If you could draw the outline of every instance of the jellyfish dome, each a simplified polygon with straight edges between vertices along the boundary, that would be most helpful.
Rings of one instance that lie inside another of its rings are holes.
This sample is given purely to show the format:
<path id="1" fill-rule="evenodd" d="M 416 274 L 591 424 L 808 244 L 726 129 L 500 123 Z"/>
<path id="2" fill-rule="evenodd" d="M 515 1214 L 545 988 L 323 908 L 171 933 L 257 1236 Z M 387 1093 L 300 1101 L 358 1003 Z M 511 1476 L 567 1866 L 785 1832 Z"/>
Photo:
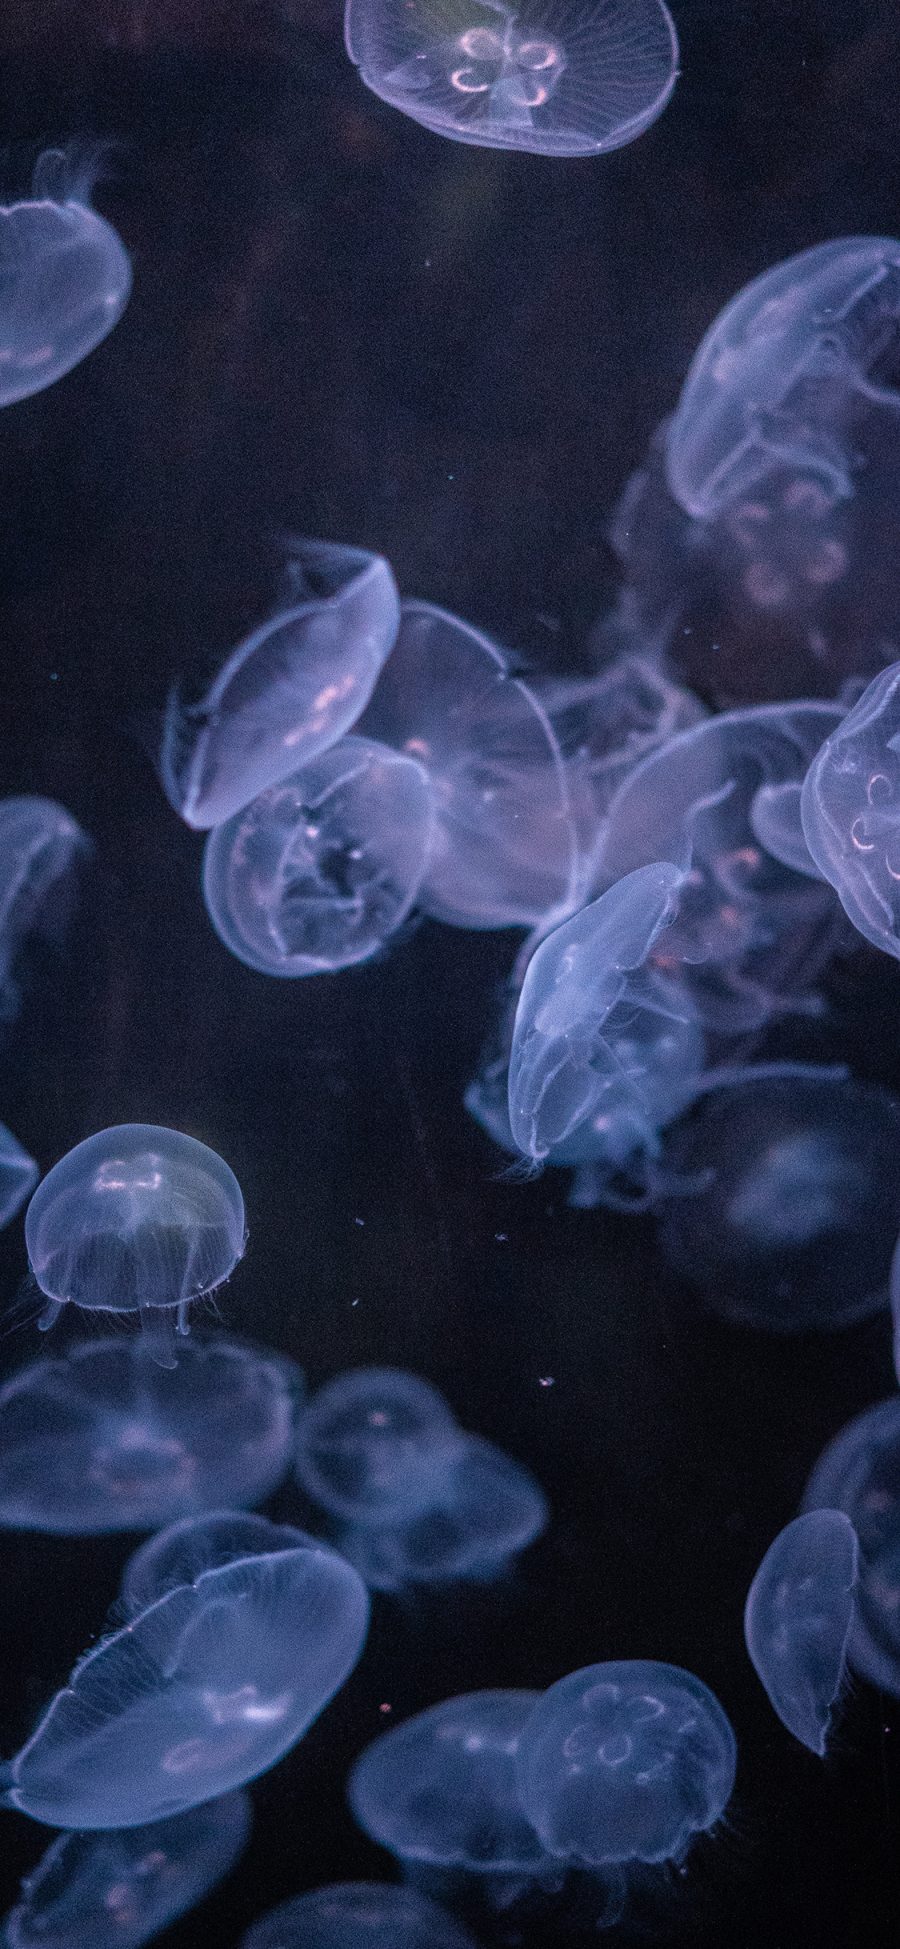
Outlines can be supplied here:
<path id="1" fill-rule="evenodd" d="M 823 1451 L 807 1484 L 802 1504 L 807 1511 L 842 1511 L 854 1529 L 859 1547 L 859 1575 L 847 1644 L 848 1663 L 874 1686 L 900 1698 L 900 1395 L 895 1395 L 851 1419 Z"/>
<path id="2" fill-rule="evenodd" d="M 262 793 L 293 774 L 341 738 L 362 712 L 396 635 L 399 621 L 399 598 L 390 567 L 382 557 L 345 544 L 299 539 L 291 541 L 287 567 L 288 601 L 224 657 L 212 681 L 181 682 L 168 699 L 160 758 L 161 783 L 171 803 L 190 826 L 206 830 L 231 818 Z"/>
<path id="3" fill-rule="evenodd" d="M 897 751 L 900 732 L 900 663 L 893 663 L 872 680 L 858 701 L 826 739 L 811 763 L 802 788 L 801 813 L 804 835 L 815 865 L 836 891 L 851 922 L 866 939 L 885 952 L 900 959 L 900 758 Z"/>
<path id="4" fill-rule="evenodd" d="M 806 1512 L 785 1527 L 770 1546 L 753 1579 L 745 1607 L 744 1630 L 748 1653 L 777 1715 L 793 1735 L 820 1756 L 824 1755 L 846 1672 L 847 1650 L 855 1608 L 859 1550 L 853 1525 L 843 1512 L 824 1508 Z"/>
<path id="5" fill-rule="evenodd" d="M 105 1129 L 80 1143 L 53 1167 L 31 1198 L 24 1224 L 31 1271 L 49 1303 L 40 1323 L 49 1327 L 69 1301 L 85 1309 L 152 1314 L 177 1307 L 179 1331 L 186 1331 L 189 1304 L 227 1280 L 245 1246 L 244 1206 L 240 1188 L 228 1165 L 210 1147 L 178 1131 L 154 1125 L 132 1124 Z"/>
<path id="6" fill-rule="evenodd" d="M 287 1358 L 222 1337 L 180 1340 L 177 1361 L 166 1367 L 155 1356 L 154 1340 L 143 1335 L 78 1342 L 57 1359 L 40 1359 L 24 1367 L 0 1388 L 0 1527 L 80 1534 L 151 1529 L 227 1504 L 234 1508 L 261 1502 L 276 1488 L 290 1464 L 295 1407 L 302 1389 L 302 1374 Z"/>
<path id="7" fill-rule="evenodd" d="M 457 1920 L 415 1889 L 374 1882 L 355 1882 L 321 1887 L 284 1903 L 259 1919 L 243 1937 L 241 1949 L 476 1949 L 471 1937 Z"/>
<path id="8" fill-rule="evenodd" d="M 209 834 L 204 853 L 203 888 L 207 910 L 220 939 L 240 960 L 259 972 L 288 978 L 334 971 L 366 960 L 379 953 L 411 911 L 426 869 L 432 833 L 432 796 L 427 777 L 418 762 L 370 740 L 351 736 L 342 739 L 298 771 L 270 788 Z"/>
<path id="9" fill-rule="evenodd" d="M 546 1863 L 545 1850 L 519 1804 L 516 1763 L 522 1732 L 541 1694 L 525 1690 L 489 1690 L 446 1699 L 375 1740 L 356 1761 L 348 1781 L 348 1798 L 355 1817 L 366 1833 L 404 1863 L 416 1862 L 486 1874 L 537 1875 Z"/>
<path id="10" fill-rule="evenodd" d="M 57 939 L 68 917 L 75 870 L 90 852 L 90 841 L 66 809 L 51 799 L 25 795 L 0 800 L 0 1018 L 15 1014 L 18 997 L 13 977 L 17 958 L 33 932 L 46 932 Z"/>
<path id="11" fill-rule="evenodd" d="M 39 1178 L 38 1166 L 6 1126 L 0 1123 L 0 1228 L 9 1223 L 33 1189 Z"/>
<path id="12" fill-rule="evenodd" d="M 348 0 L 345 24 L 347 50 L 371 91 L 434 132 L 466 143 L 562 156 L 584 155 L 614 149 L 638 137 L 664 109 L 677 78 L 678 46 L 674 25 L 663 0 L 611 0 L 599 10 L 583 5 L 556 7 L 544 0 L 522 0 L 518 8 L 492 0 L 416 0 L 405 8 L 395 0 Z"/>
<path id="13" fill-rule="evenodd" d="M 692 1673 L 664 1663 L 638 1660 L 601 1663 L 569 1674 L 543 1694 L 522 1730 L 517 1759 L 519 1793 L 522 1807 L 549 1853 L 588 1869 L 632 1861 L 653 1863 L 682 1859 L 695 1836 L 716 1824 L 729 1800 L 736 1772 L 736 1744 L 731 1725 L 714 1695 Z"/>
<path id="14" fill-rule="evenodd" d="M 167 1820 L 116 1832 L 66 1833 L 54 1841 L 22 1886 L 20 1901 L 4 1920 L 6 1949 L 137 1949 L 176 1919 L 193 1908 L 228 1874 L 248 1843 L 252 1809 L 247 1795 L 238 1790 Z"/>
<path id="15" fill-rule="evenodd" d="M 179 1814 L 245 1783 L 273 1766 L 302 1736 L 353 1670 L 362 1649 L 369 1621 L 366 1589 L 353 1569 L 330 1549 L 305 1541 L 236 1558 L 168 1591 L 82 1658 L 2 1777 L 6 1804 L 50 1825 L 87 1830 L 131 1828 Z"/>
<path id="16" fill-rule="evenodd" d="M 398 1369 L 370 1367 L 347 1371 L 322 1387 L 305 1406 L 298 1419 L 295 1467 L 301 1485 L 316 1503 L 334 1517 L 364 1522 L 413 1514 L 427 1498 L 432 1472 L 442 1468 L 461 1436 L 448 1405 L 436 1389 L 416 1375 Z"/>
<path id="17" fill-rule="evenodd" d="M 438 1584 L 459 1581 L 492 1581 L 503 1574 L 512 1559 L 538 1538 L 547 1524 L 549 1511 L 544 1493 L 528 1469 L 488 1441 L 460 1430 L 453 1446 L 428 1459 L 419 1505 L 393 1517 L 358 1521 L 338 1529 L 337 1545 L 371 1588 L 397 1592 L 416 1584 Z"/>
<path id="18" fill-rule="evenodd" d="M 137 1615 L 175 1587 L 194 1583 L 204 1571 L 222 1568 L 238 1558 L 260 1556 L 303 1546 L 317 1547 L 315 1539 L 291 1525 L 273 1523 L 264 1517 L 239 1510 L 215 1509 L 173 1523 L 153 1535 L 130 1556 L 122 1577 L 121 1600 L 128 1615 Z"/>
<path id="19" fill-rule="evenodd" d="M 132 280 L 130 258 L 115 229 L 89 206 L 92 169 L 57 151 L 47 151 L 38 161 L 30 198 L 0 207 L 0 407 L 42 391 L 78 365 L 111 331 L 127 306 Z"/>

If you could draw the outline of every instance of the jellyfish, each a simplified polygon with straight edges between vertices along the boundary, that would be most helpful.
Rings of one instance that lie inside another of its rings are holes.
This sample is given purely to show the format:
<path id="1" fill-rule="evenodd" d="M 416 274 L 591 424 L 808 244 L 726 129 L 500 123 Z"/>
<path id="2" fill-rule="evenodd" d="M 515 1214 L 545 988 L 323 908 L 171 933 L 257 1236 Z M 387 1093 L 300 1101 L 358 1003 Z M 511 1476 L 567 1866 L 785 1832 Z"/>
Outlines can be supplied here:
<path id="1" fill-rule="evenodd" d="M 239 1509 L 208 1509 L 198 1515 L 184 1518 L 158 1530 L 132 1553 L 124 1569 L 120 1593 L 121 1607 L 128 1616 L 135 1616 L 179 1585 L 194 1584 L 203 1572 L 222 1568 L 237 1559 L 268 1555 L 305 1546 L 318 1547 L 316 1539 L 292 1525 L 275 1523 L 265 1517 Z"/>
<path id="2" fill-rule="evenodd" d="M 72 1303 L 88 1311 L 138 1312 L 158 1342 L 164 1345 L 167 1323 L 175 1313 L 179 1334 L 187 1333 L 190 1303 L 213 1290 L 229 1277 L 245 1246 L 244 1205 L 238 1182 L 226 1163 L 208 1146 L 178 1131 L 154 1125 L 132 1124 L 105 1129 L 78 1144 L 54 1166 L 35 1191 L 26 1213 L 25 1236 L 31 1270 L 48 1303 L 39 1321 L 42 1331 L 53 1325 L 65 1304 Z"/>
<path id="3" fill-rule="evenodd" d="M 875 946 L 900 959 L 900 779 L 900 661 L 878 674 L 813 757 L 803 784 L 801 802 L 802 826 L 809 852 L 824 878 L 832 884 L 853 926 Z"/>
<path id="4" fill-rule="evenodd" d="M 76 873 L 90 851 L 90 841 L 64 807 L 49 799 L 33 796 L 20 796 L 0 800 L 0 1020 L 13 1018 L 20 1002 L 15 976 L 20 955 L 32 935 L 40 932 L 58 940 L 69 916 Z"/>
<path id="5" fill-rule="evenodd" d="M 900 1393 L 868 1409 L 847 1423 L 826 1447 L 815 1466 L 804 1493 L 803 1506 L 805 1511 L 842 1511 L 855 1532 L 859 1549 L 859 1574 L 847 1643 L 847 1657 L 851 1667 L 876 1687 L 900 1698 Z"/>
<path id="6" fill-rule="evenodd" d="M 416 0 L 405 8 L 393 0 L 348 0 L 345 19 L 346 49 L 370 90 L 435 133 L 466 143 L 562 156 L 592 154 L 617 148 L 639 136 L 664 110 L 677 79 L 678 44 L 673 21 L 663 0 L 609 0 L 600 12 L 584 6 L 554 9 L 538 0 L 522 0 L 518 9 L 499 0 Z"/>
<path id="7" fill-rule="evenodd" d="M 522 1729 L 516 1761 L 520 1804 L 549 1853 L 588 1870 L 615 1864 L 681 1862 L 695 1837 L 716 1824 L 730 1799 L 736 1768 L 736 1743 L 730 1723 L 716 1698 L 696 1676 L 678 1667 L 645 1659 L 597 1664 L 567 1675 L 542 1695 Z"/>
<path id="8" fill-rule="evenodd" d="M 745 1608 L 744 1631 L 749 1655 L 777 1716 L 794 1736 L 818 1755 L 824 1756 L 846 1675 L 847 1647 L 852 1625 L 858 1576 L 858 1543 L 852 1523 L 842 1511 L 822 1508 L 807 1512 L 788 1524 L 771 1543 L 752 1581 Z"/>
<path id="9" fill-rule="evenodd" d="M 844 1327 L 886 1305 L 892 1253 L 900 1225 L 900 1100 L 884 1089 L 850 1080 L 844 1072 L 794 1064 L 747 1071 L 742 1080 L 708 1095 L 666 1141 L 665 1164 L 675 1177 L 694 1186 L 693 1193 L 662 1201 L 659 1215 L 661 1248 L 674 1267 L 702 1292 L 709 1308 L 730 1321 L 781 1333 Z"/>
<path id="10" fill-rule="evenodd" d="M 0 1527 L 79 1535 L 157 1528 L 208 1509 L 245 1507 L 264 1501 L 280 1483 L 290 1465 L 296 1404 L 302 1389 L 302 1373 L 285 1357 L 220 1336 L 179 1341 L 177 1361 L 170 1368 L 157 1361 L 153 1340 L 143 1335 L 78 1342 L 56 1359 L 41 1358 L 24 1367 L 0 1388 Z"/>
<path id="11" fill-rule="evenodd" d="M 336 1377 L 313 1396 L 298 1418 L 295 1466 L 300 1485 L 320 1508 L 347 1522 L 364 1522 L 400 1518 L 417 1513 L 428 1496 L 432 1475 L 444 1468 L 448 1452 L 454 1450 L 461 1435 L 450 1409 L 438 1391 L 418 1376 L 398 1369 L 370 1367 L 351 1370 Z"/>
<path id="12" fill-rule="evenodd" d="M 279 609 L 221 659 L 213 676 L 182 681 L 171 693 L 166 711 L 160 757 L 160 777 L 169 802 L 189 825 L 203 830 L 225 823 L 260 795 L 298 772 L 339 740 L 361 714 L 394 641 L 399 623 L 399 597 L 389 564 L 380 556 L 343 544 L 299 539 L 290 542 L 287 569 L 288 597 Z"/>
<path id="13" fill-rule="evenodd" d="M 8 1949 L 137 1949 L 195 1906 L 228 1874 L 248 1844 L 252 1807 L 245 1792 L 235 1791 L 170 1819 L 115 1832 L 65 1833 L 52 1843 L 22 1886 L 20 1900 L 5 1919 L 3 1940 Z"/>
<path id="14" fill-rule="evenodd" d="M 485 1439 L 460 1431 L 454 1444 L 428 1459 L 418 1506 L 388 1518 L 362 1520 L 341 1526 L 335 1535 L 337 1545 L 371 1588 L 397 1593 L 418 1584 L 436 1585 L 458 1581 L 491 1582 L 502 1576 L 513 1559 L 540 1536 L 548 1521 L 547 1498 L 529 1470 Z"/>
<path id="15" fill-rule="evenodd" d="M 362 1651 L 368 1625 L 367 1591 L 355 1571 L 334 1552 L 307 1539 L 287 1547 L 276 1528 L 275 1547 L 236 1557 L 171 1588 L 84 1656 L 48 1707 L 27 1742 L 0 1773 L 3 1802 L 49 1825 L 89 1830 L 130 1828 L 185 1812 L 239 1786 L 272 1767 L 299 1740 L 349 1676 Z"/>
<path id="16" fill-rule="evenodd" d="M 130 257 L 115 229 L 90 206 L 90 191 L 97 172 L 97 156 L 48 150 L 38 159 L 30 198 L 0 207 L 0 406 L 8 405 L 45 389 L 74 368 L 110 333 L 126 308 L 132 281 Z"/>
<path id="17" fill-rule="evenodd" d="M 426 869 L 432 832 L 432 797 L 427 777 L 418 762 L 364 738 L 345 737 L 289 777 L 270 787 L 208 836 L 204 855 L 203 888 L 208 913 L 221 940 L 242 961 L 259 972 L 286 978 L 334 971 L 371 958 L 380 951 L 410 914 Z"/>
<path id="18" fill-rule="evenodd" d="M 261 1917 L 242 1938 L 241 1949 L 476 1949 L 473 1939 L 457 1920 L 416 1889 L 374 1882 L 356 1882 L 323 1886 L 286 1902 Z"/>
<path id="19" fill-rule="evenodd" d="M 25 1150 L 8 1127 L 0 1123 L 0 1229 L 10 1222 L 38 1181 L 40 1171 L 35 1161 Z"/>
<path id="20" fill-rule="evenodd" d="M 552 726 L 534 691 L 511 673 L 508 661 L 487 637 L 448 613 L 422 602 L 403 602 L 399 636 L 359 727 L 361 731 L 419 761 L 432 786 L 435 822 L 427 868 L 418 895 L 418 905 L 432 917 L 462 928 L 532 927 L 550 911 L 569 902 L 577 864 L 577 848 L 566 771 Z"/>

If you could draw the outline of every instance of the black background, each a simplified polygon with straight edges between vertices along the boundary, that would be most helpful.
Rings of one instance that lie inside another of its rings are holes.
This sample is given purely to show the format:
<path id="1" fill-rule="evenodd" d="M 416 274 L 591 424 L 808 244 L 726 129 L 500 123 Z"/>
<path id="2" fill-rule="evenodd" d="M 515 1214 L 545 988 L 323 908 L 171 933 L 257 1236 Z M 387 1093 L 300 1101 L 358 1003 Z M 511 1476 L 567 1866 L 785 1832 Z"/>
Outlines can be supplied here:
<path id="1" fill-rule="evenodd" d="M 448 604 L 545 668 L 577 665 L 589 627 L 616 587 L 606 520 L 709 320 L 738 286 L 776 259 L 840 232 L 895 232 L 900 224 L 900 23 L 893 1 L 776 0 L 676 6 L 684 72 L 665 116 L 640 142 L 608 158 L 562 162 L 445 143 L 374 100 L 346 59 L 334 0 L 6 0 L 0 21 L 2 190 L 20 192 L 43 145 L 106 136 L 118 143 L 98 199 L 134 255 L 135 295 L 111 339 L 63 382 L 0 416 L 0 790 L 59 797 L 93 836 L 96 855 L 64 954 L 39 965 L 0 1057 L 1 1114 L 45 1166 L 93 1129 L 134 1119 L 173 1124 L 211 1142 L 237 1171 L 249 1210 L 250 1250 L 220 1302 L 224 1324 L 293 1353 L 314 1383 L 345 1366 L 375 1360 L 410 1366 L 441 1386 L 461 1420 L 531 1463 L 553 1502 L 551 1531 L 495 1591 L 377 1605 L 360 1669 L 302 1746 L 253 1790 L 258 1816 L 249 1854 L 219 1894 L 164 1941 L 232 1946 L 262 1908 L 319 1881 L 390 1871 L 343 1808 L 347 1764 L 378 1730 L 444 1695 L 484 1685 L 541 1686 L 583 1662 L 644 1655 L 686 1664 L 714 1688 L 734 1721 L 741 1755 L 730 1815 L 653 1918 L 660 1939 L 780 1948 L 895 1943 L 900 1922 L 900 1706 L 857 1686 L 824 1765 L 791 1741 L 770 1711 L 742 1649 L 741 1610 L 751 1574 L 829 1435 L 894 1383 L 886 1317 L 837 1336 L 777 1341 L 707 1319 L 661 1263 L 650 1222 L 567 1210 L 561 1177 L 514 1184 L 460 1103 L 518 938 L 423 926 L 384 963 L 315 982 L 269 982 L 232 960 L 210 930 L 198 891 L 200 844 L 166 806 L 149 757 L 169 677 L 200 649 L 233 641 L 269 606 L 284 530 L 354 541 L 388 553 L 404 591 Z M 128 1541 L 0 1538 L 0 1746 L 11 1753 L 75 1658 L 102 1631 Z M 864 948 L 833 971 L 830 1018 L 816 1036 L 771 1038 L 770 1050 L 849 1059 L 857 1074 L 900 1083 L 898 971 Z M 19 1223 L 2 1238 L 5 1369 L 38 1352 Z M 0 1815 L 0 1906 L 50 1837 L 18 1815 Z M 530 1929 L 535 1942 L 562 1936 L 550 1911 Z M 301 1507 L 285 1490 L 272 1508 L 289 1517 Z"/>

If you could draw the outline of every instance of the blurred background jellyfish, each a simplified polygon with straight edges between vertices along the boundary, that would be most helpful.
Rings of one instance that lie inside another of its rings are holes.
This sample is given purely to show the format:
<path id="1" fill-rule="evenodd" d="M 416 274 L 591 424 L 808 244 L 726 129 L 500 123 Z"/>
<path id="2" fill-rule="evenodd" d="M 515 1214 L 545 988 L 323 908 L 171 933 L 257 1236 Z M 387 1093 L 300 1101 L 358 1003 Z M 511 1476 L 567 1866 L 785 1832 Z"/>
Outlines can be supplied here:
<path id="1" fill-rule="evenodd" d="M 362 1651 L 368 1624 L 367 1591 L 354 1570 L 332 1551 L 307 1539 L 288 1547 L 276 1528 L 276 1545 L 203 1571 L 193 1581 L 176 1585 L 84 1656 L 43 1715 L 27 1742 L 1 1772 L 5 1803 L 51 1825 L 89 1830 L 132 1828 L 185 1811 L 245 1783 L 273 1766 L 302 1736 L 350 1674 Z"/>
<path id="2" fill-rule="evenodd" d="M 336 1531 L 336 1544 L 371 1588 L 397 1593 L 416 1585 L 437 1585 L 460 1581 L 493 1582 L 504 1574 L 515 1557 L 536 1540 L 546 1526 L 549 1513 L 545 1495 L 529 1469 L 482 1437 L 460 1431 L 455 1444 L 428 1467 L 418 1507 L 392 1517 L 344 1525 Z"/>
<path id="3" fill-rule="evenodd" d="M 808 1481 L 803 1500 L 805 1511 L 841 1510 L 854 1529 L 859 1546 L 859 1577 L 846 1651 L 850 1666 L 877 1688 L 900 1698 L 900 1393 L 868 1409 L 847 1423 L 824 1449 Z"/>
<path id="4" fill-rule="evenodd" d="M 15 1374 L 0 1390 L 0 1527 L 82 1535 L 123 1530 L 153 1529 L 210 1508 L 248 1506 L 268 1498 L 290 1464 L 295 1406 L 302 1388 L 302 1373 L 285 1357 L 223 1338 L 185 1340 L 179 1344 L 177 1364 L 161 1367 L 144 1335 L 128 1338 L 89 1340 L 71 1345 L 60 1358 L 36 1360 Z"/>
<path id="5" fill-rule="evenodd" d="M 416 1511 L 427 1496 L 431 1475 L 444 1469 L 448 1450 L 456 1448 L 461 1434 L 446 1402 L 434 1387 L 414 1374 L 397 1369 L 370 1367 L 344 1372 L 318 1390 L 298 1415 L 295 1466 L 300 1484 L 315 1503 L 333 1517 L 352 1522 L 391 1520 Z"/>
<path id="6" fill-rule="evenodd" d="M 523 0 L 518 8 L 493 0 L 415 0 L 403 7 L 397 0 L 348 0 L 345 19 L 346 48 L 371 91 L 436 133 L 473 144 L 563 156 L 590 154 L 617 148 L 639 136 L 665 108 L 677 78 L 678 44 L 673 22 L 663 0 L 609 0 L 599 11 L 582 4 L 554 7 L 543 0 Z"/>
<path id="7" fill-rule="evenodd" d="M 261 1917 L 242 1938 L 241 1949 L 476 1949 L 469 1932 L 434 1902 L 414 1888 L 373 1882 L 352 1882 L 320 1887 L 286 1902 Z"/>
<path id="8" fill-rule="evenodd" d="M 748 1069 L 742 1079 L 708 1094 L 666 1140 L 665 1167 L 692 1188 L 688 1194 L 660 1201 L 659 1238 L 668 1261 L 703 1293 L 707 1307 L 731 1321 L 780 1333 L 840 1328 L 886 1306 L 892 1254 L 900 1226 L 900 1102 L 886 1089 L 853 1081 L 843 1072 L 789 1063 Z"/>
<path id="9" fill-rule="evenodd" d="M 32 1197 L 24 1221 L 30 1268 L 48 1303 L 39 1323 L 43 1330 L 53 1325 L 64 1305 L 71 1302 L 88 1311 L 137 1312 L 162 1346 L 170 1316 L 177 1316 L 178 1333 L 187 1333 L 189 1304 L 212 1291 L 228 1278 L 245 1248 L 244 1206 L 240 1188 L 228 1165 L 210 1147 L 178 1131 L 154 1125 L 134 1124 L 107 1128 L 78 1144 L 53 1167 Z"/>
<path id="10" fill-rule="evenodd" d="M 399 635 L 359 727 L 361 731 L 417 760 L 430 780 L 434 805 L 434 827 L 428 863 L 417 902 L 432 917 L 462 928 L 533 927 L 551 910 L 570 904 L 577 863 L 576 837 L 565 768 L 551 724 L 534 691 L 513 674 L 506 658 L 484 634 L 448 613 L 423 602 L 403 602 Z"/>
<path id="11" fill-rule="evenodd" d="M 846 1675 L 847 1651 L 855 1605 L 859 1550 L 853 1525 L 842 1511 L 822 1508 L 806 1512 L 787 1525 L 771 1543 L 752 1581 L 745 1608 L 744 1631 L 748 1654 L 776 1713 L 793 1736 L 822 1757 L 825 1753 Z"/>
<path id="12" fill-rule="evenodd" d="M 0 1229 L 10 1222 L 38 1181 L 39 1175 L 38 1166 L 7 1126 L 0 1124 Z"/>
<path id="13" fill-rule="evenodd" d="M 665 1663 L 641 1660 L 602 1663 L 571 1673 L 544 1692 L 521 1730 L 516 1764 L 521 1805 L 548 1852 L 575 1865 L 598 1869 L 612 1864 L 681 1862 L 696 1836 L 716 1825 L 730 1798 L 736 1770 L 736 1744 L 731 1725 L 714 1695 L 692 1673 Z"/>
<path id="14" fill-rule="evenodd" d="M 426 869 L 432 832 L 432 798 L 428 779 L 417 761 L 366 739 L 349 736 L 253 800 L 208 836 L 204 853 L 203 888 L 208 913 L 221 940 L 237 957 L 259 972 L 288 978 L 333 971 L 369 959 L 380 952 L 410 914 Z"/>
<path id="15" fill-rule="evenodd" d="M 0 800 L 0 1023 L 15 1016 L 19 1003 L 16 968 L 31 936 L 39 934 L 58 942 L 69 918 L 78 865 L 83 863 L 90 852 L 90 841 L 65 808 L 50 799 L 34 796 L 18 796 Z"/>
<path id="16" fill-rule="evenodd" d="M 870 683 L 860 698 L 824 742 L 811 763 L 802 787 L 801 814 L 804 834 L 811 856 L 822 875 L 835 889 L 851 922 L 873 945 L 900 959 L 900 720 L 900 663 L 894 663 Z"/>
<path id="17" fill-rule="evenodd" d="M 160 757 L 161 783 L 171 803 L 190 826 L 205 829 L 224 823 L 266 790 L 294 774 L 343 736 L 363 710 L 395 638 L 399 621 L 399 597 L 389 564 L 380 556 L 345 544 L 299 539 L 290 541 L 287 568 L 288 596 L 280 608 L 222 659 L 211 678 L 204 672 L 195 680 L 184 678 L 169 696 Z"/>
<path id="18" fill-rule="evenodd" d="M 252 1818 L 249 1797 L 239 1790 L 169 1819 L 117 1832 L 65 1833 L 53 1842 L 23 1883 L 19 1902 L 5 1918 L 3 1940 L 8 1949 L 137 1949 L 194 1907 L 230 1872 L 247 1845 Z"/>
<path id="19" fill-rule="evenodd" d="M 0 407 L 42 391 L 75 367 L 109 334 L 123 313 L 132 288 L 130 257 L 115 229 L 90 206 L 90 193 L 98 172 L 98 152 L 75 148 L 68 153 L 50 149 L 41 156 L 35 169 L 30 198 L 0 206 Z"/>

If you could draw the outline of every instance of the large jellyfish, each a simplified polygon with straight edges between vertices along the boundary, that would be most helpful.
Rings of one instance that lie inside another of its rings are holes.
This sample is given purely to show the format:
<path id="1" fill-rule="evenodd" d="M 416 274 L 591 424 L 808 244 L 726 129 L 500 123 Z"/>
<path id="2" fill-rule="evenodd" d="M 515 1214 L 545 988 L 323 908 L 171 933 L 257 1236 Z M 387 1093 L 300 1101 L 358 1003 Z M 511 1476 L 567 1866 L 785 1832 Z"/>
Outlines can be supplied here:
<path id="1" fill-rule="evenodd" d="M 785 1527 L 770 1545 L 752 1581 L 745 1608 L 744 1629 L 748 1653 L 777 1715 L 796 1738 L 818 1754 L 824 1756 L 846 1672 L 847 1647 L 854 1615 L 859 1550 L 853 1525 L 842 1511 L 821 1508 L 803 1514 Z"/>
<path id="2" fill-rule="evenodd" d="M 97 154 L 49 150 L 37 161 L 30 198 L 0 206 L 0 407 L 42 391 L 78 365 L 112 330 L 127 305 L 132 283 L 130 257 L 115 229 L 90 206 L 90 191 L 97 174 Z"/>
<path id="3" fill-rule="evenodd" d="M 323 1886 L 283 1903 L 260 1918 L 243 1937 L 241 1949 L 477 1949 L 472 1938 L 458 1921 L 416 1889 L 382 1883 L 358 1882 Z"/>

